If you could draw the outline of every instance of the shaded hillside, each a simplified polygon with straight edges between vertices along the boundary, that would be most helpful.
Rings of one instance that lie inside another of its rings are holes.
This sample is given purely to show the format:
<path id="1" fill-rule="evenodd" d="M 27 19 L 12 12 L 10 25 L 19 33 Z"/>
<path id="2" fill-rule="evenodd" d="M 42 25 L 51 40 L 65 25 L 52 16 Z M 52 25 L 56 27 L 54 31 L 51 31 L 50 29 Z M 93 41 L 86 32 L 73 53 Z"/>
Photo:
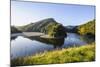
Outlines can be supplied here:
<path id="1" fill-rule="evenodd" d="M 23 26 L 17 27 L 20 31 L 25 32 L 41 32 L 46 34 L 50 36 L 51 37 L 65 37 L 66 36 L 66 32 L 64 26 L 61 24 L 57 22 L 52 18 L 49 18 L 36 22 Z"/>
<path id="2" fill-rule="evenodd" d="M 21 33 L 21 31 L 16 28 L 17 27 L 11 26 L 11 33 Z"/>
<path id="3" fill-rule="evenodd" d="M 89 21 L 85 24 L 78 26 L 78 33 L 82 35 L 91 35 L 89 34 L 95 35 L 95 19 L 90 21 Z"/>
<path id="4" fill-rule="evenodd" d="M 31 23 L 27 25 L 18 27 L 17 28 L 23 32 L 43 32 L 46 28 L 47 25 L 57 23 L 53 18 L 48 18 L 37 22 Z"/>

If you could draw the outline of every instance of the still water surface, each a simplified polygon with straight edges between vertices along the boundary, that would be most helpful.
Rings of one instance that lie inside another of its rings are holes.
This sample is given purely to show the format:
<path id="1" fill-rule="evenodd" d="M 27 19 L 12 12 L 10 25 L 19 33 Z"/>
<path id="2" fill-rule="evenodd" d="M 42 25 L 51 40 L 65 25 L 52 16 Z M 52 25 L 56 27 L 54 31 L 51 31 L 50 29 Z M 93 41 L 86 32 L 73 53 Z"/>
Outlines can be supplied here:
<path id="1" fill-rule="evenodd" d="M 31 55 L 35 55 L 37 53 L 44 52 L 45 51 L 54 50 L 58 48 L 60 49 L 61 48 L 66 48 L 70 47 L 79 46 L 87 44 L 87 42 L 86 42 L 82 39 L 80 35 L 73 33 L 68 33 L 66 38 L 58 39 L 45 39 L 38 37 L 29 37 L 19 36 L 12 38 L 11 39 L 11 59 L 19 57 L 30 56 Z"/>

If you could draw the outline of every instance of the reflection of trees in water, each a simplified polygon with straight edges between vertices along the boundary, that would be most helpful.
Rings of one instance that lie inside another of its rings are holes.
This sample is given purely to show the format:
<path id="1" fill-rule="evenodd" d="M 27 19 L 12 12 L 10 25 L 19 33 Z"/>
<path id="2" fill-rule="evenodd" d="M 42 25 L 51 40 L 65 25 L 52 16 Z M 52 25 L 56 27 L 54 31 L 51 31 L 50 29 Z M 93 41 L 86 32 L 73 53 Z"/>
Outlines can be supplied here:
<path id="1" fill-rule="evenodd" d="M 95 35 L 93 35 L 89 33 L 83 36 L 81 36 L 81 40 L 86 41 L 84 42 L 90 43 L 95 42 Z"/>
<path id="2" fill-rule="evenodd" d="M 46 38 L 34 37 L 26 37 L 32 40 L 40 41 L 40 42 L 48 44 L 47 45 L 51 44 L 49 45 L 53 45 L 54 48 L 60 48 L 64 43 L 64 38 L 55 39 L 53 38 Z"/>

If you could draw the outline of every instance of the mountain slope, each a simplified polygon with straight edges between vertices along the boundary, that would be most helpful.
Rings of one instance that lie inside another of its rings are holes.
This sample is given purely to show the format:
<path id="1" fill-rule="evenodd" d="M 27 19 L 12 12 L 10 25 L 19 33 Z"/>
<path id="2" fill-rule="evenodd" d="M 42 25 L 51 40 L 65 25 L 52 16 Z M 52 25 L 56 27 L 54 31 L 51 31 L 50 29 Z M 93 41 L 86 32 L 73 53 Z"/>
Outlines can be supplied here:
<path id="1" fill-rule="evenodd" d="M 27 25 L 18 27 L 17 28 L 23 32 L 43 32 L 41 31 L 45 30 L 46 26 L 50 24 L 53 24 L 58 23 L 52 18 L 48 18 L 37 22 L 31 23 Z"/>
<path id="2" fill-rule="evenodd" d="M 28 25 L 17 27 L 17 29 L 23 32 L 41 32 L 46 34 L 50 36 L 51 37 L 65 37 L 66 35 L 65 27 L 61 24 L 57 22 L 52 18 L 48 18 L 37 22 L 28 24 Z"/>
<path id="3" fill-rule="evenodd" d="M 88 22 L 85 24 L 78 26 L 78 33 L 82 35 L 90 34 L 95 35 L 95 20 L 95 19 Z"/>
<path id="4" fill-rule="evenodd" d="M 11 33 L 21 33 L 21 31 L 16 28 L 17 27 L 11 26 Z"/>
<path id="5" fill-rule="evenodd" d="M 73 33 L 77 33 L 81 35 L 88 35 L 86 34 L 91 35 L 89 34 L 95 35 L 95 19 L 94 19 L 90 21 L 89 21 L 84 24 L 77 26 L 65 26 L 66 30 L 66 32 Z"/>

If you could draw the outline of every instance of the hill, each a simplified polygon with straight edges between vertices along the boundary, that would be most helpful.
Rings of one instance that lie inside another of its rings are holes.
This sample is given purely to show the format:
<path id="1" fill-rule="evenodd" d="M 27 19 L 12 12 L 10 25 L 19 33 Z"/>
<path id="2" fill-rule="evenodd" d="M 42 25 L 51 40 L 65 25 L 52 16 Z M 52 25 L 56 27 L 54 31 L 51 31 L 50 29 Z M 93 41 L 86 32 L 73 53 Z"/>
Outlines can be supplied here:
<path id="1" fill-rule="evenodd" d="M 89 34 L 95 35 L 95 19 L 90 21 L 89 21 L 85 24 L 78 26 L 78 27 L 77 30 L 78 28 L 78 33 L 82 35 L 91 35 Z"/>
<path id="2" fill-rule="evenodd" d="M 52 18 L 46 18 L 48 19 L 41 20 L 37 22 L 31 23 L 27 25 L 23 26 L 18 26 L 17 29 L 23 32 L 41 32 L 46 34 L 50 36 L 51 37 L 65 37 L 66 35 L 65 27 L 61 24 L 57 22 Z"/>
<path id="3" fill-rule="evenodd" d="M 66 32 L 73 33 L 77 33 L 81 35 L 95 35 L 95 19 L 94 19 L 90 21 L 89 21 L 84 24 L 75 26 L 65 26 L 66 30 Z"/>
<path id="4" fill-rule="evenodd" d="M 11 26 L 11 33 L 21 33 L 21 31 L 16 28 L 17 27 Z"/>
<path id="5" fill-rule="evenodd" d="M 50 24 L 53 24 L 58 23 L 52 18 L 48 18 L 43 20 L 42 20 L 32 23 L 28 24 L 24 26 L 18 26 L 17 28 L 23 32 L 43 32 L 45 30 L 46 26 Z"/>

